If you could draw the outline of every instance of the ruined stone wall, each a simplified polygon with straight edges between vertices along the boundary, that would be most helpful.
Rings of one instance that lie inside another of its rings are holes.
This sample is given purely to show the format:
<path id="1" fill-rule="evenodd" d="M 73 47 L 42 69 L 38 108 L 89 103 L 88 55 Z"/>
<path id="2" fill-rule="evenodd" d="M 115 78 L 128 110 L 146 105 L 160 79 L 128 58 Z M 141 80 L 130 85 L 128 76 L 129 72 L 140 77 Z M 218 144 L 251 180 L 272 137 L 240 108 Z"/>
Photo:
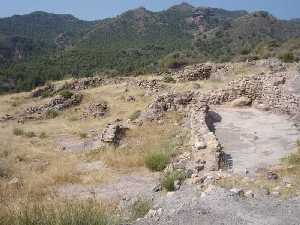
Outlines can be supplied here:
<path id="1" fill-rule="evenodd" d="M 242 97 L 248 97 L 251 101 L 253 105 L 261 109 L 274 111 L 275 112 L 284 113 L 293 115 L 299 112 L 300 102 L 298 98 L 294 93 L 290 92 L 286 86 L 286 82 L 289 78 L 286 73 L 274 73 L 276 74 L 265 75 L 261 75 L 246 77 L 236 80 L 230 82 L 225 88 L 207 93 L 207 94 L 198 93 L 198 98 L 206 100 L 209 105 L 218 105 L 226 103 Z"/>

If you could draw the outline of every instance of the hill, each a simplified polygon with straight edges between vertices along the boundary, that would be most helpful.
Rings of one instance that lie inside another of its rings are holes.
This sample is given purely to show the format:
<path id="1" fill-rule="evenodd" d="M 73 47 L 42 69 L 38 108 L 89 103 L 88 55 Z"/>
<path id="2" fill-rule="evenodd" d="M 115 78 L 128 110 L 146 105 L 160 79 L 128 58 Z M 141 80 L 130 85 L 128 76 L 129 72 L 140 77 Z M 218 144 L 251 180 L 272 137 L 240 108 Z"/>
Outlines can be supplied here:
<path id="1" fill-rule="evenodd" d="M 214 8 L 194 7 L 186 3 L 182 3 L 162 12 L 152 12 L 144 8 L 140 8 L 128 11 L 116 17 L 92 22 L 82 21 L 70 15 L 60 15 L 41 12 L 36 12 L 26 15 L 0 19 L 0 92 L 29 90 L 50 80 L 60 80 L 67 76 L 79 77 L 103 74 L 109 76 L 132 74 L 140 74 L 158 71 L 162 69 L 175 68 L 182 65 L 209 60 L 218 61 L 224 61 L 241 56 L 248 55 L 254 47 L 265 42 L 275 40 L 280 45 L 289 39 L 299 37 L 300 25 L 299 20 L 283 21 L 279 20 L 264 12 L 250 14 L 245 11 L 230 11 Z"/>

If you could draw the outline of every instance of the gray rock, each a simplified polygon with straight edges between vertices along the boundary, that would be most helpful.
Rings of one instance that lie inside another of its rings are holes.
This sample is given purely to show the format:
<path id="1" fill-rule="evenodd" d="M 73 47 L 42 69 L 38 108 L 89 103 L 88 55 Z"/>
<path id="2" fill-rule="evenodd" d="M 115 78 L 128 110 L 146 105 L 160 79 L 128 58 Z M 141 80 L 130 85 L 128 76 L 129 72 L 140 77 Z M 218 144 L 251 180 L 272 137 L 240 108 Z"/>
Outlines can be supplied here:
<path id="1" fill-rule="evenodd" d="M 247 106 L 251 104 L 251 99 L 250 99 L 247 97 L 241 97 L 237 99 L 235 99 L 235 100 L 231 102 L 231 106 L 236 107 L 238 107 Z"/>

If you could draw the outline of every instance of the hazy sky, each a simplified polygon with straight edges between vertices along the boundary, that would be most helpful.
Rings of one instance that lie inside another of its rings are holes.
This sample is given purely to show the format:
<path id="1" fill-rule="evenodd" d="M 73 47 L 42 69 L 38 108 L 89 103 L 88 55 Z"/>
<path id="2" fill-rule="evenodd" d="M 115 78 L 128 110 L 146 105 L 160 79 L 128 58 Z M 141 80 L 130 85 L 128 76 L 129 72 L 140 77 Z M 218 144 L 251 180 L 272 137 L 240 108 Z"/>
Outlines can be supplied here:
<path id="1" fill-rule="evenodd" d="M 159 10 L 165 9 L 173 5 L 183 2 L 183 0 L 0 0 L 0 17 L 5 17 L 17 14 L 25 14 L 30 12 L 39 10 L 56 13 L 65 13 L 72 14 L 80 19 L 89 20 L 100 19 L 117 15 L 127 10 L 143 6 L 150 10 L 158 11 Z M 184 1 L 196 6 L 205 6 L 218 7 L 228 9 L 245 9 L 250 11 L 261 10 L 266 10 L 278 17 L 286 19 L 293 18 L 300 18 L 300 0 L 188 0 Z"/>

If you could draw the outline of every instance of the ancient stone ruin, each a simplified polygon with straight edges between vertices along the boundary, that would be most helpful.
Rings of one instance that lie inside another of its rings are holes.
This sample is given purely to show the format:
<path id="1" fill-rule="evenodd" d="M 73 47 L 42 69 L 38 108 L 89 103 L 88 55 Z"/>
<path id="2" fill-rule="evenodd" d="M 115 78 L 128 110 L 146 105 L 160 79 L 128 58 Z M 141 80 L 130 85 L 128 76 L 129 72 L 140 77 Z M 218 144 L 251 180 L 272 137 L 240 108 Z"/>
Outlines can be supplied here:
<path id="1" fill-rule="evenodd" d="M 90 104 L 85 110 L 85 111 L 81 117 L 82 119 L 93 118 L 103 118 L 108 113 L 109 109 L 109 107 L 107 103 L 103 101 L 104 102 L 94 103 Z"/>
<path id="2" fill-rule="evenodd" d="M 55 112 L 62 111 L 70 107 L 78 105 L 81 101 L 83 96 L 79 93 L 72 93 L 71 96 L 67 97 L 61 96 L 63 95 L 58 95 L 52 98 L 51 98 L 49 102 L 43 105 L 30 107 L 26 109 L 25 109 L 24 113 L 20 116 L 20 121 L 23 121 L 29 119 L 41 119 L 47 117 L 50 111 L 51 112 Z"/>
<path id="3" fill-rule="evenodd" d="M 100 136 L 100 138 L 103 143 L 115 145 L 115 146 L 119 145 L 121 140 L 125 135 L 126 131 L 129 128 L 123 124 L 121 120 L 116 120 L 116 121 L 107 125 Z"/>

